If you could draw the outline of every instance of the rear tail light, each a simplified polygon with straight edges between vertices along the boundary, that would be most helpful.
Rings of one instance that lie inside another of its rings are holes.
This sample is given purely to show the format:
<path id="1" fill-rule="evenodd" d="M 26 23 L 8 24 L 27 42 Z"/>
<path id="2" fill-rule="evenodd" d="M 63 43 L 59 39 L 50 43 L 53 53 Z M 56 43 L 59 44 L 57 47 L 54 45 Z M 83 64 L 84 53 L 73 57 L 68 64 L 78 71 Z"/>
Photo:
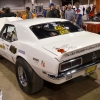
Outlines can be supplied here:
<path id="1" fill-rule="evenodd" d="M 61 66 L 60 70 L 65 71 L 67 69 L 71 68 L 71 62 L 68 62 L 61 64 Z"/>
<path id="2" fill-rule="evenodd" d="M 66 71 L 72 68 L 78 67 L 78 66 L 82 65 L 82 58 L 76 58 L 78 59 L 74 59 L 60 64 L 59 72 L 60 71 L 61 72 Z"/>
<path id="3" fill-rule="evenodd" d="M 71 62 L 72 64 L 71 63 L 72 67 L 74 67 L 78 66 L 82 64 L 82 60 L 83 59 L 80 58 L 76 59 Z"/>

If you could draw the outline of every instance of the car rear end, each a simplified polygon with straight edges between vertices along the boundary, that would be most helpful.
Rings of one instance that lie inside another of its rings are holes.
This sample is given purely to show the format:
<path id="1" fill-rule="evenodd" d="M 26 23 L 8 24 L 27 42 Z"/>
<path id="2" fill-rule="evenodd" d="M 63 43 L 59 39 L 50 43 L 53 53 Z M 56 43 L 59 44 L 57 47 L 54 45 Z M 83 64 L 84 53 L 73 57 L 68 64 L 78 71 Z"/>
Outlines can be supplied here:
<path id="1" fill-rule="evenodd" d="M 65 40 L 63 39 L 61 42 L 60 40 L 57 42 L 52 43 L 44 45 L 43 47 L 46 51 L 47 50 L 56 55 L 55 59 L 57 60 L 59 64 L 58 69 L 58 75 L 47 74 L 48 78 L 49 81 L 56 84 L 60 84 L 67 81 L 77 77 L 80 76 L 85 76 L 90 74 L 94 72 L 95 72 L 95 71 L 99 66 L 100 68 L 100 39 L 99 41 L 100 36 L 96 34 L 91 33 L 83 31 L 84 32 L 79 33 L 75 33 L 73 37 L 73 38 L 73 40 L 71 40 L 72 37 L 69 37 L 72 35 L 67 36 L 69 35 L 62 37 L 62 38 L 66 38 Z M 97 40 L 93 40 L 94 37 Z M 82 42 L 80 41 L 84 40 L 84 42 Z M 76 37 L 78 38 L 75 37 L 74 39 L 74 36 L 78 36 Z M 81 39 L 76 39 L 79 38 L 79 36 L 80 38 Z M 67 41 L 67 37 L 69 40 Z M 81 36 L 82 36 L 81 38 L 80 35 Z M 88 44 L 87 42 L 88 40 Z M 57 38 L 56 39 L 57 41 Z M 53 39 L 52 40 L 53 42 Z"/>
<path id="2" fill-rule="evenodd" d="M 50 75 L 49 73 L 48 77 L 54 80 L 54 84 L 56 81 L 56 84 L 60 84 L 67 81 L 79 76 L 85 76 L 90 74 L 94 72 L 95 72 L 96 68 L 100 67 L 100 50 L 96 50 L 98 51 L 94 51 L 90 53 L 82 55 L 72 59 L 64 61 L 60 63 L 59 62 L 58 76 Z"/>
<path id="3" fill-rule="evenodd" d="M 43 55 L 43 59 L 45 62 L 47 66 L 42 71 L 41 68 L 39 73 L 37 72 L 43 79 L 55 84 L 60 84 L 77 77 L 80 76 L 84 76 L 89 75 L 89 74 L 94 72 L 99 65 L 100 61 L 100 36 L 96 34 L 84 31 L 80 28 L 77 26 L 73 24 L 68 21 L 58 21 L 54 22 L 54 21 L 50 23 L 38 24 L 40 25 L 34 25 L 30 27 L 31 30 L 39 40 L 37 44 L 36 48 L 41 51 Z M 53 56 L 49 55 L 52 54 Z M 56 62 L 53 62 L 54 61 Z"/>

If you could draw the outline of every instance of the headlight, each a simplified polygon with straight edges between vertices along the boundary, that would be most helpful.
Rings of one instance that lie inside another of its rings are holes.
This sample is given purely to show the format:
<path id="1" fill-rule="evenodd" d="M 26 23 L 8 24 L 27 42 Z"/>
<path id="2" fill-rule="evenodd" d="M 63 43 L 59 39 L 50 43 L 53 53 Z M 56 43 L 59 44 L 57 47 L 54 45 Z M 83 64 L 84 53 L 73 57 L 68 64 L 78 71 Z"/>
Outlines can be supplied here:
<path id="1" fill-rule="evenodd" d="M 81 57 L 79 58 L 73 59 L 66 62 L 61 63 L 59 69 L 60 72 L 66 71 L 72 68 L 78 67 L 78 66 L 82 65 L 82 58 Z"/>

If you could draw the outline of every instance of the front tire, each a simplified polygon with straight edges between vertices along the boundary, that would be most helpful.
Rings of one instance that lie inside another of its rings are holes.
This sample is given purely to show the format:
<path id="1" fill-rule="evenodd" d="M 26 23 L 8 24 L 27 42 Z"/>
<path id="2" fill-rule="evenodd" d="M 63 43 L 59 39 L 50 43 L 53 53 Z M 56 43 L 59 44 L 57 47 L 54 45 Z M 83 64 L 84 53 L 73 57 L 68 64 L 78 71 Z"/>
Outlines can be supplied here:
<path id="1" fill-rule="evenodd" d="M 44 86 L 44 82 L 33 70 L 25 60 L 21 58 L 18 58 L 16 64 L 16 76 L 19 84 L 22 90 L 27 94 L 33 94 L 40 91 L 43 87 Z"/>

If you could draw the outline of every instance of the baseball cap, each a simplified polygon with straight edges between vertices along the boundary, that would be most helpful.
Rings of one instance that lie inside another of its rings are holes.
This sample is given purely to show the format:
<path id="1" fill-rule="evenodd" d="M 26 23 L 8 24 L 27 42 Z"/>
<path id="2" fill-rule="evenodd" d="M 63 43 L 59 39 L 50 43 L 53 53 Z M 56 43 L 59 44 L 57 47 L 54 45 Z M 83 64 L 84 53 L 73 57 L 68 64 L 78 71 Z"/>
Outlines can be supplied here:
<path id="1" fill-rule="evenodd" d="M 50 6 L 54 6 L 54 3 L 50 3 L 49 7 Z"/>

